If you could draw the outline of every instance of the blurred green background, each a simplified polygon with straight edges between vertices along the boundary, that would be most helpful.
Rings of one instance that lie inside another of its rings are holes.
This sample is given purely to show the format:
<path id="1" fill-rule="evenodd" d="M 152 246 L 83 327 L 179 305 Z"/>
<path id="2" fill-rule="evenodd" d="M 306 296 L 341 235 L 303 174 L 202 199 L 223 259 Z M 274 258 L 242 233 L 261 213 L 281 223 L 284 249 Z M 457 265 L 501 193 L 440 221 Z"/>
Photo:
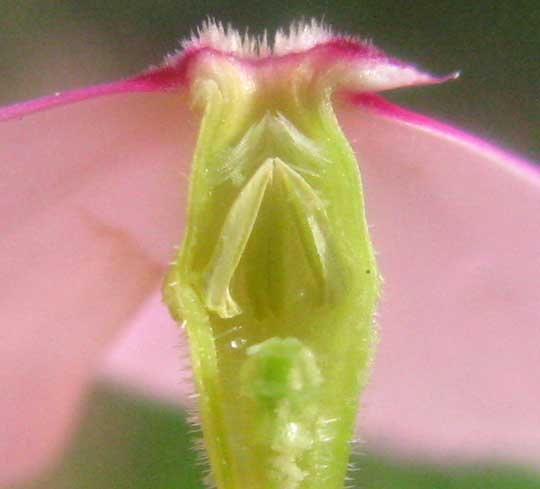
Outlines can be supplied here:
<path id="1" fill-rule="evenodd" d="M 540 4 L 538 0 L 493 1 L 447 0 L 438 1 L 352 0 L 337 1 L 321 0 L 299 2 L 294 0 L 270 0 L 265 2 L 188 0 L 2 0 L 0 6 L 0 104 L 5 104 L 67 88 L 106 81 L 138 72 L 178 47 L 178 39 L 189 35 L 190 30 L 209 15 L 253 32 L 269 31 L 302 17 L 323 19 L 337 30 L 371 38 L 390 54 L 401 57 L 437 74 L 462 70 L 462 79 L 442 86 L 404 90 L 391 96 L 394 100 L 453 123 L 536 161 L 540 159 Z"/>
<path id="2" fill-rule="evenodd" d="M 200 439 L 199 435 L 176 408 L 160 406 L 104 386 L 97 387 L 89 400 L 87 413 L 71 448 L 64 460 L 40 481 L 17 489 L 204 489 L 203 478 L 208 468 L 192 449 L 195 440 Z M 404 462 L 368 452 L 353 455 L 352 462 L 355 470 L 351 470 L 347 487 L 359 489 L 540 489 L 540 479 L 531 472 L 507 466 L 496 465 L 439 467 L 420 462 Z"/>
<path id="3" fill-rule="evenodd" d="M 313 17 L 323 19 L 337 30 L 370 38 L 389 53 L 438 74 L 461 70 L 463 76 L 457 81 L 434 87 L 403 90 L 389 95 L 394 101 L 460 126 L 517 153 L 534 160 L 540 159 L 540 32 L 540 2 L 536 0 L 506 2 L 353 0 L 341 1 L 316 1 L 272 0 L 267 2 L 182 0 L 1 0 L 0 10 L 0 105 L 80 86 L 98 83 L 137 73 L 178 47 L 178 40 L 184 37 L 208 15 L 252 32 L 271 31 L 295 19 Z M 189 431 L 182 413 L 98 386 L 89 400 L 88 411 L 66 458 L 40 481 L 23 489 L 173 489 L 201 487 L 201 471 L 190 448 Z M 418 462 L 408 464 L 367 452 L 355 459 L 359 468 L 349 486 L 367 489 L 539 489 L 540 481 L 525 471 L 508 467 L 435 467 Z"/>

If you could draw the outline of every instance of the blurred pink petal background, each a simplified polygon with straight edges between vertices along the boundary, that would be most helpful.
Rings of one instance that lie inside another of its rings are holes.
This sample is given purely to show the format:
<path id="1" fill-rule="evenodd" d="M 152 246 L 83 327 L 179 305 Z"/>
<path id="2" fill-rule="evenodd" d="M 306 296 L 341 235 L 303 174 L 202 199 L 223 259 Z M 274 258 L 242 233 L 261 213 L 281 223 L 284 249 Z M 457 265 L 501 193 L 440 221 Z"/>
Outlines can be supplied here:
<path id="1" fill-rule="evenodd" d="M 155 79 L 137 79 L 3 109 L 0 118 L 0 225 L 1 287 L 0 398 L 0 483 L 28 476 L 59 454 L 75 421 L 82 394 L 95 375 L 163 399 L 185 402 L 188 385 L 181 385 L 180 333 L 160 302 L 159 289 L 163 272 L 181 238 L 187 175 L 199 120 L 178 93 L 161 90 L 171 88 L 171 72 Z M 540 377 L 538 373 L 540 334 L 539 290 L 540 174 L 535 167 L 458 131 L 390 105 L 374 95 L 347 96 L 337 104 L 337 114 L 359 160 L 365 188 L 369 221 L 385 283 L 379 317 L 381 340 L 372 382 L 363 400 L 359 423 L 360 436 L 372 445 L 443 460 L 492 457 L 527 462 L 540 458 Z"/>

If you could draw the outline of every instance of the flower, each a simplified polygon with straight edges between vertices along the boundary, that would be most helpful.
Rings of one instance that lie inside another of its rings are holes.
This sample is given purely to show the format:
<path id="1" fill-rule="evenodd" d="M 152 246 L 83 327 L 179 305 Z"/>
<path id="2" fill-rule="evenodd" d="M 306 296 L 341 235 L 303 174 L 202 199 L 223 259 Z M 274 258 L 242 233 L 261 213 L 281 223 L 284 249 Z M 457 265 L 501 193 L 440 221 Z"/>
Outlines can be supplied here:
<path id="1" fill-rule="evenodd" d="M 278 34 L 272 51 L 263 41 L 259 46 L 211 23 L 178 54 L 138 77 L 7 107 L 0 112 L 0 187 L 3 208 L 0 234 L 2 327 L 0 347 L 2 396 L 0 402 L 3 425 L 0 441 L 0 482 L 15 479 L 47 462 L 62 446 L 73 422 L 84 389 L 98 370 L 119 382 L 140 386 L 161 397 L 182 397 L 178 385 L 177 332 L 159 299 L 158 290 L 182 232 L 188 168 L 197 135 L 198 115 L 187 105 L 193 67 L 202 57 L 231 59 L 246 69 L 267 69 L 267 77 L 287 80 L 287 65 L 309 61 L 328 78 L 338 89 L 334 98 L 339 122 L 360 162 L 370 228 L 385 286 L 378 320 L 381 336 L 376 367 L 360 415 L 362 432 L 368 440 L 417 453 L 445 456 L 494 456 L 533 459 L 540 454 L 540 414 L 533 408 L 539 400 L 540 384 L 536 374 L 540 320 L 538 282 L 540 258 L 536 241 L 540 233 L 540 175 L 534 167 L 462 132 L 391 105 L 374 93 L 382 90 L 442 81 L 386 56 L 367 43 L 335 35 L 315 24 L 294 26 L 289 36 Z"/>

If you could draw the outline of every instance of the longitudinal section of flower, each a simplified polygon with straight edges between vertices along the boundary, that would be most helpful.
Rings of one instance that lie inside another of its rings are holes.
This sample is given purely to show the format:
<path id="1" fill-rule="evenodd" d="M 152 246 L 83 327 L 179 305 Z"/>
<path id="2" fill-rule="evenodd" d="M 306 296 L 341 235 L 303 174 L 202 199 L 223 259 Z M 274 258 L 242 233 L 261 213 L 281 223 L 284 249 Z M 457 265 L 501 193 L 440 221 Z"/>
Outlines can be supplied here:
<path id="1" fill-rule="evenodd" d="M 209 56 L 194 75 L 190 89 L 194 106 L 203 113 L 198 142 L 192 166 L 187 221 L 183 244 L 165 282 L 164 297 L 175 319 L 185 321 L 191 349 L 204 438 L 215 482 L 219 489 L 329 489 L 342 487 L 347 465 L 359 393 L 366 380 L 375 340 L 372 318 L 378 287 L 378 275 L 366 224 L 359 170 L 351 149 L 341 131 L 332 107 L 332 86 L 317 76 L 311 66 L 300 64 L 280 77 L 229 59 Z"/>

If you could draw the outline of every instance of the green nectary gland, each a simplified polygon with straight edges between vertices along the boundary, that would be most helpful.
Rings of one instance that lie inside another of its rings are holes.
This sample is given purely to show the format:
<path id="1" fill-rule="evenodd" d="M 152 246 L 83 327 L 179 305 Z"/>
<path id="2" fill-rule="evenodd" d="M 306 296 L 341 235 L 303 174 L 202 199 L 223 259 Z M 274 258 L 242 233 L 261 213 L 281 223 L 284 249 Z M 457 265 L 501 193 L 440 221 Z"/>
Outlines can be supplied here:
<path id="1" fill-rule="evenodd" d="M 375 338 L 371 320 L 377 296 L 378 277 L 365 221 L 361 187 L 356 161 L 333 113 L 329 93 L 303 104 L 296 96 L 250 98 L 212 83 L 206 83 L 204 114 L 192 172 L 186 231 L 182 248 L 167 277 L 163 295 L 174 317 L 185 321 L 192 353 L 194 375 L 200 398 L 200 414 L 214 479 L 219 489 L 316 489 L 337 489 L 343 485 L 359 392 L 366 380 Z"/>
<path id="2" fill-rule="evenodd" d="M 266 448 L 268 455 L 269 475 L 269 488 L 295 488 L 306 478 L 309 467 L 305 459 L 317 437 L 317 420 L 318 388 L 323 381 L 313 353 L 296 338 L 278 338 L 274 337 L 246 349 L 247 357 L 241 370 L 241 382 L 247 397 L 254 401 L 254 408 L 260 421 L 259 425 L 253 435 L 259 445 Z"/>

